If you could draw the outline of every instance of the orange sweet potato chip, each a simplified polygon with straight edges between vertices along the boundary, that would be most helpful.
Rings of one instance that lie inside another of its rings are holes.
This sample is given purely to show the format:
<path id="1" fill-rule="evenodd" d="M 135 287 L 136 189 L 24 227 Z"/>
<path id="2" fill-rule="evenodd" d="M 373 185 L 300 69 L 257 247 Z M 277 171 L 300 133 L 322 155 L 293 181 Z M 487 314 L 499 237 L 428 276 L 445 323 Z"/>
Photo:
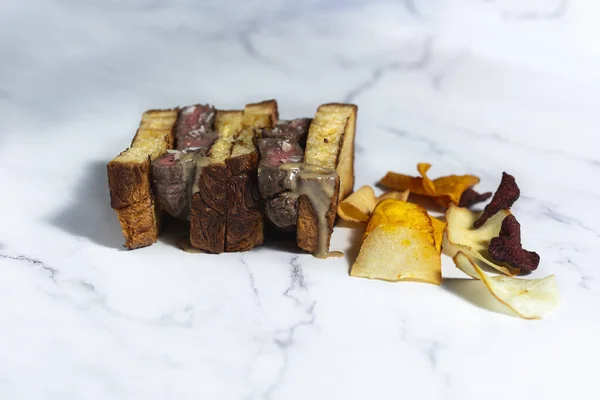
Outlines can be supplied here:
<path id="1" fill-rule="evenodd" d="M 417 168 L 422 177 L 414 177 L 407 175 L 389 172 L 378 182 L 382 185 L 395 190 L 410 190 L 411 193 L 432 197 L 436 203 L 446 208 L 450 203 L 455 204 L 459 203 L 463 192 L 479 182 L 479 178 L 472 175 L 465 175 L 459 176 L 455 175 L 445 176 L 432 180 L 426 175 L 431 165 L 427 163 L 418 163 Z"/>

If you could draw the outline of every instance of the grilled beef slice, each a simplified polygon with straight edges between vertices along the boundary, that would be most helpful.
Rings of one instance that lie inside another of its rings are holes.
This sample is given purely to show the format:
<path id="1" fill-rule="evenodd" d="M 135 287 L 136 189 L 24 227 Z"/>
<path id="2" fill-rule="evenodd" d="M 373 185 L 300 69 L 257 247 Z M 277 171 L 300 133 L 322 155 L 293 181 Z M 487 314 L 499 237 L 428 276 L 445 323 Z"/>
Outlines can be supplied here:
<path id="1" fill-rule="evenodd" d="M 298 118 L 300 119 L 286 120 L 280 120 L 273 129 L 263 129 L 261 135 L 262 138 L 288 139 L 296 142 L 300 144 L 300 146 L 304 147 L 310 124 L 312 119 L 308 118 Z"/>
<path id="2" fill-rule="evenodd" d="M 279 228 L 286 230 L 292 230 L 296 224 L 297 208 L 297 198 L 286 192 L 292 189 L 292 179 L 297 169 L 281 169 L 281 165 L 289 163 L 301 163 L 303 159 L 303 150 L 297 142 L 289 139 L 271 138 L 263 138 L 258 141 L 258 145 L 261 159 L 258 169 L 258 186 L 260 194 L 265 201 L 265 215 L 268 221 Z"/>
<path id="3" fill-rule="evenodd" d="M 216 139 L 218 135 L 213 129 L 215 119 L 216 111 L 214 107 L 207 105 L 193 105 L 181 109 L 175 127 L 176 149 L 180 150 L 199 147 L 210 147 Z"/>
<path id="4" fill-rule="evenodd" d="M 171 150 L 152 162 L 151 167 L 152 180 L 156 198 L 157 201 L 164 210 L 174 217 L 182 219 L 189 219 L 190 213 L 190 205 L 197 162 L 207 153 L 208 148 L 204 147 L 194 150 Z"/>
<path id="5" fill-rule="evenodd" d="M 298 202 L 298 197 L 288 192 L 283 192 L 265 202 L 265 216 L 272 224 L 281 229 L 287 231 L 291 231 L 295 228 L 297 220 Z"/>
<path id="6" fill-rule="evenodd" d="M 205 156 L 218 135 L 214 128 L 214 124 L 216 109 L 208 105 L 195 105 L 181 108 L 175 126 L 175 138 L 177 150 L 170 150 L 152 162 L 151 171 L 153 186 L 157 201 L 163 209 L 176 218 L 185 219 L 190 219 L 190 206 L 195 173 L 198 162 Z"/>

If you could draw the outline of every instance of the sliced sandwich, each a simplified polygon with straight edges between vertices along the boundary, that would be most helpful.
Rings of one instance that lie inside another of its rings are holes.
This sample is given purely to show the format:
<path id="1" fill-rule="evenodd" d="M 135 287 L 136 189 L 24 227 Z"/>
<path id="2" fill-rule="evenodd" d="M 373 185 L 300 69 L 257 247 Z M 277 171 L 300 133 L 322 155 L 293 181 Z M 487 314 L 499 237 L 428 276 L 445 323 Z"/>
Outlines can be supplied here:
<path id="1" fill-rule="evenodd" d="M 204 158 L 218 135 L 214 127 L 216 111 L 213 107 L 206 105 L 195 105 L 182 108 L 179 114 L 175 127 L 176 150 L 169 150 L 160 157 L 152 161 L 152 181 L 156 200 L 165 211 L 172 216 L 180 219 L 189 220 L 190 214 L 190 206 L 194 179 L 197 165 L 204 163 Z"/>
<path id="2" fill-rule="evenodd" d="M 229 178 L 229 171 L 226 161 L 231 155 L 236 138 L 242 130 L 243 111 L 220 111 L 216 113 L 214 126 L 218 137 L 211 147 L 207 157 L 206 165 L 196 167 L 193 192 L 191 201 L 190 224 L 190 242 L 193 247 L 212 253 L 222 253 L 225 249 L 225 241 L 227 214 L 227 185 Z"/>
<path id="3" fill-rule="evenodd" d="M 235 140 L 230 157 L 225 161 L 229 171 L 227 187 L 227 215 L 225 251 L 229 252 L 246 251 L 264 243 L 264 221 L 257 181 L 257 173 L 259 161 L 259 155 L 256 143 L 257 138 L 263 129 L 271 129 L 278 123 L 278 108 L 275 99 L 259 103 L 246 105 L 243 116 L 242 125 L 242 130 Z"/>
<path id="4" fill-rule="evenodd" d="M 202 165 L 197 167 L 191 204 L 190 223 L 190 241 L 192 246 L 211 253 L 246 251 L 264 242 L 264 223 L 256 179 L 258 164 L 258 154 L 255 141 L 262 128 L 272 129 L 278 121 L 277 103 L 272 100 L 245 106 L 244 111 L 217 111 L 215 125 L 218 136 Z"/>
<path id="5" fill-rule="evenodd" d="M 335 220 L 337 204 L 353 191 L 354 179 L 354 141 L 356 125 L 357 106 L 352 104 L 341 104 L 333 103 L 320 106 L 310 126 L 307 139 L 304 160 L 306 164 L 322 168 L 321 170 L 303 174 L 302 180 L 298 180 L 299 187 L 307 187 L 313 189 L 304 189 L 299 198 L 297 228 L 297 243 L 299 247 L 314 254 L 324 256 L 328 250 Z M 324 194 L 330 197 L 327 205 Z"/>
<path id="6" fill-rule="evenodd" d="M 125 247 L 133 249 L 150 245 L 157 241 L 160 225 L 160 210 L 152 195 L 151 184 L 151 162 L 173 147 L 174 141 L 174 126 L 178 113 L 178 108 L 169 110 L 151 110 L 144 113 L 139 127 L 130 147 L 108 163 L 107 169 L 111 203 L 111 207 L 115 209 L 125 238 Z"/>
<path id="7" fill-rule="evenodd" d="M 268 222 L 279 230 L 286 231 L 295 231 L 297 218 L 298 196 L 292 192 L 294 169 L 280 167 L 284 164 L 295 164 L 303 162 L 304 156 L 304 145 L 311 119 L 304 118 L 287 121 L 279 121 L 275 128 L 271 130 L 263 130 L 258 143 L 260 155 L 260 160 L 258 172 L 259 191 L 264 201 L 265 218 Z"/>

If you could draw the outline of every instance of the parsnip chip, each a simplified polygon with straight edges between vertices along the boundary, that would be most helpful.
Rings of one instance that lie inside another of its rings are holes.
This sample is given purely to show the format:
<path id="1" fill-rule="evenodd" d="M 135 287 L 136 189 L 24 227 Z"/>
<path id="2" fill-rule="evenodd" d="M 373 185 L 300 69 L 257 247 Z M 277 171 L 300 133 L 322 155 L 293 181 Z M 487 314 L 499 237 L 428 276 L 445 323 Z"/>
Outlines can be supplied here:
<path id="1" fill-rule="evenodd" d="M 433 233 L 398 225 L 387 225 L 377 226 L 363 242 L 358 256 L 350 272 L 350 276 L 391 281 L 399 281 L 403 280 L 424 282 L 439 285 L 441 281 L 441 258 L 433 243 Z"/>
<path id="2" fill-rule="evenodd" d="M 369 186 L 365 185 L 360 188 L 341 202 L 338 206 L 338 215 L 344 220 L 352 222 L 367 222 L 376 206 L 380 202 L 387 199 L 392 199 L 406 201 L 409 193 L 408 191 L 400 192 L 393 191 L 377 197 L 376 198 L 373 189 Z"/>
<path id="3" fill-rule="evenodd" d="M 341 202 L 338 206 L 338 214 L 343 220 L 354 222 L 367 222 L 377 203 L 374 191 L 370 186 L 363 186 L 357 190 Z"/>
<path id="4" fill-rule="evenodd" d="M 367 238 L 372 231 L 381 225 L 397 225 L 421 231 L 427 233 L 431 239 L 431 244 L 435 244 L 434 229 L 430 217 L 426 210 L 417 204 L 402 201 L 387 199 L 378 204 L 373 213 L 365 231 L 363 239 Z"/>
<path id="5" fill-rule="evenodd" d="M 478 219 L 481 213 L 477 213 L 451 204 L 446 213 L 447 228 L 446 231 L 448 242 L 459 251 L 461 251 L 467 255 L 480 261 L 506 275 L 515 275 L 519 273 L 519 269 L 513 267 L 506 263 L 494 261 L 489 255 L 488 248 L 490 241 L 499 234 L 503 219 L 511 213 L 507 210 L 501 210 L 490 218 L 478 229 L 473 228 L 474 221 Z"/>
<path id="6" fill-rule="evenodd" d="M 435 245 L 438 252 L 438 253 L 442 253 L 441 252 L 443 237 L 446 227 L 446 223 L 432 216 L 430 216 L 431 221 L 433 229 L 433 233 L 435 241 Z"/>
<path id="7" fill-rule="evenodd" d="M 453 258 L 455 265 L 469 276 L 482 281 L 490 292 L 496 299 L 509 308 L 522 318 L 529 319 L 541 319 L 555 308 L 559 302 L 559 298 L 554 275 L 541 279 L 521 279 L 513 277 L 501 276 L 489 276 L 466 255 L 460 251 Z"/>
<path id="8" fill-rule="evenodd" d="M 442 177 L 432 180 L 426 175 L 431 165 L 427 163 L 418 163 L 417 168 L 422 177 L 414 177 L 406 175 L 389 172 L 380 180 L 380 184 L 395 190 L 410 190 L 410 192 L 415 194 L 433 197 L 434 201 L 443 207 L 447 207 L 449 203 L 458 204 L 464 191 L 470 188 L 479 182 L 479 178 L 472 175 L 463 175 L 461 176 L 453 175 Z"/>

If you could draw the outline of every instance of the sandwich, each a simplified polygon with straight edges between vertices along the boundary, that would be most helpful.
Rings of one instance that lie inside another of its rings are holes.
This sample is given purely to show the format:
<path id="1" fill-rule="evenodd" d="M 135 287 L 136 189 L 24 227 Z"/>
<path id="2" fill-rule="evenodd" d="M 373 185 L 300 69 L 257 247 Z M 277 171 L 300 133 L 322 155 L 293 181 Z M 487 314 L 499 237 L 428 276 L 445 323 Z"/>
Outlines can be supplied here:
<path id="1" fill-rule="evenodd" d="M 318 256 L 327 257 L 338 202 L 352 192 L 354 180 L 353 159 L 357 106 L 349 104 L 326 104 L 319 107 L 314 119 L 302 118 L 280 121 L 275 99 L 247 105 L 243 110 L 223 111 L 201 104 L 170 110 L 153 110 L 146 112 L 131 146 L 108 164 L 108 173 L 112 207 L 116 210 L 125 238 L 125 247 L 132 249 L 149 245 L 157 241 L 162 210 L 176 218 L 189 221 L 189 244 L 193 247 L 211 253 L 246 251 L 264 243 L 265 220 L 277 230 L 295 232 L 297 246 Z"/>
<path id="2" fill-rule="evenodd" d="M 211 147 L 203 164 L 196 167 L 193 186 L 193 193 L 191 199 L 190 222 L 190 242 L 193 247 L 212 253 L 220 253 L 224 251 L 225 247 L 226 219 L 227 215 L 227 186 L 229 171 L 225 161 L 230 157 L 235 139 L 242 129 L 243 111 L 218 111 L 215 120 L 215 127 L 218 137 Z"/>
<path id="3" fill-rule="evenodd" d="M 225 251 L 229 252 L 246 251 L 264 243 L 264 218 L 257 183 L 257 175 L 259 156 L 256 141 L 261 129 L 269 129 L 274 127 L 278 120 L 278 108 L 275 99 L 259 103 L 246 105 L 242 122 L 243 129 L 234 144 L 231 155 L 226 161 L 229 172 L 229 180 L 227 186 L 227 219 Z"/>
<path id="4" fill-rule="evenodd" d="M 193 184 L 197 164 L 201 163 L 212 145 L 217 138 L 217 133 L 214 129 L 214 123 L 216 115 L 216 111 L 214 107 L 207 105 L 195 105 L 182 108 L 175 125 L 175 149 L 166 151 L 162 156 L 152 161 L 151 168 L 152 180 L 156 201 L 167 213 L 176 218 L 190 220 L 190 207 Z"/>

